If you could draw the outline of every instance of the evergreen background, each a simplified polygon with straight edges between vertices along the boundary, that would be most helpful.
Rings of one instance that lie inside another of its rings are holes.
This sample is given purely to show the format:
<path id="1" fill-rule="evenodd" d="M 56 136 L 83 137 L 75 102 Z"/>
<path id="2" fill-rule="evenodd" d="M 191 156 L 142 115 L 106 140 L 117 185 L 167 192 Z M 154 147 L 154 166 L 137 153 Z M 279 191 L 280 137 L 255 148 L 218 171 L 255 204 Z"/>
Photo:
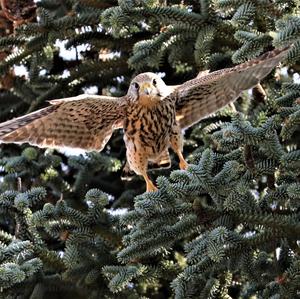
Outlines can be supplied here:
<path id="1" fill-rule="evenodd" d="M 146 194 L 143 181 L 137 176 L 127 183 L 120 180 L 122 166 L 125 162 L 125 149 L 121 132 L 116 132 L 102 153 L 71 155 L 57 151 L 7 144 L 0 145 L 0 298 L 134 298 L 300 298 L 300 87 L 299 83 L 300 57 L 300 0 L 200 0 L 196 1 L 138 0 L 70 0 L 12 1 L 1 0 L 0 17 L 0 122 L 47 106 L 47 100 L 77 95 L 86 92 L 117 96 L 125 94 L 131 78 L 142 71 L 161 72 L 166 84 L 178 84 L 196 76 L 199 71 L 221 69 L 253 58 L 268 50 L 294 44 L 281 68 L 276 69 L 258 86 L 238 99 L 235 104 L 208 118 L 186 131 L 184 153 L 191 165 L 187 171 L 178 171 L 178 162 L 174 156 L 172 169 L 151 172 L 152 178 L 157 177 L 158 192 Z"/>

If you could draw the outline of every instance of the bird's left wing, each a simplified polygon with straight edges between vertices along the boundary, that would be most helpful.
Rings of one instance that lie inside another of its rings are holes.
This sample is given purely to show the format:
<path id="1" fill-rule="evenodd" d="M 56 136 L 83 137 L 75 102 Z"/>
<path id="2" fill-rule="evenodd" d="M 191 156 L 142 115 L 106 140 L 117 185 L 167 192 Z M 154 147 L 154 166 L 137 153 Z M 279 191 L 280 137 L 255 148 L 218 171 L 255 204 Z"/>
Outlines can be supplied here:
<path id="1" fill-rule="evenodd" d="M 29 143 L 40 147 L 61 148 L 65 147 L 78 148 L 88 151 L 94 150 L 101 151 L 109 139 L 114 129 L 121 128 L 123 124 L 125 113 L 124 107 L 126 103 L 124 98 L 117 98 L 94 95 L 80 95 L 80 96 L 50 101 L 50 106 L 26 115 L 8 121 L 0 124 L 0 143 Z"/>
<path id="2" fill-rule="evenodd" d="M 207 116 L 217 111 L 238 98 L 242 91 L 253 87 L 269 74 L 274 67 L 286 56 L 289 47 L 282 49 L 278 49 L 268 52 L 257 58 L 231 68 L 221 70 L 210 73 L 202 73 L 196 78 L 186 82 L 178 87 L 170 96 L 174 98 L 176 102 L 176 118 L 182 128 L 186 128 L 196 123 Z"/>

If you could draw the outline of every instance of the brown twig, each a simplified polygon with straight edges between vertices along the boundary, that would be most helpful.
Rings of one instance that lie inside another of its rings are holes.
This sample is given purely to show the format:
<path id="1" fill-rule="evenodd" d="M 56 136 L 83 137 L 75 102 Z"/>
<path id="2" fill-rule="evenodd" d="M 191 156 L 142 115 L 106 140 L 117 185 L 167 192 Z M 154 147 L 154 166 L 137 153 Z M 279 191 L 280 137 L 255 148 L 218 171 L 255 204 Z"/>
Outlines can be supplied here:
<path id="1" fill-rule="evenodd" d="M 260 83 L 256 85 L 253 89 L 253 96 L 254 100 L 258 103 L 265 103 L 267 96 L 265 91 Z"/>
<path id="2" fill-rule="evenodd" d="M 20 1 L 14 0 L 7 1 L 9 0 L 0 0 L 0 4 L 3 12 L 5 16 L 8 20 L 12 21 L 14 25 L 14 27 L 16 27 L 24 23 L 29 22 L 35 18 L 36 16 L 36 5 L 33 0 L 24 0 Z"/>

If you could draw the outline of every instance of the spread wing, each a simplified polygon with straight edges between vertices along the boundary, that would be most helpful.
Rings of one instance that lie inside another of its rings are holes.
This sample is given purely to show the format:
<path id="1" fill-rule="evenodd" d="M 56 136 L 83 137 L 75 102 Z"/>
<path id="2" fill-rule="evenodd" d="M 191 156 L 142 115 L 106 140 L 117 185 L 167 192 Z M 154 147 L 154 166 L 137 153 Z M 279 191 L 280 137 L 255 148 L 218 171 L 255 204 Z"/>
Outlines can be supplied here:
<path id="1" fill-rule="evenodd" d="M 114 129 L 121 128 L 123 125 L 125 98 L 117 98 L 93 95 L 80 95 L 80 96 L 50 101 L 51 105 L 45 108 L 0 124 L 0 143 L 23 143 L 27 142 L 40 147 L 50 147 L 54 148 L 69 147 L 83 149 L 89 151 L 94 150 L 101 151 L 109 139 Z"/>
<path id="2" fill-rule="evenodd" d="M 203 73 L 196 78 L 186 82 L 178 87 L 170 96 L 176 98 L 176 117 L 182 129 L 186 128 L 196 123 L 210 114 L 215 112 L 222 108 L 231 102 L 237 99 L 242 91 L 251 88 L 257 84 L 270 73 L 273 68 L 285 57 L 290 47 L 282 49 L 278 49 L 268 52 L 257 58 L 231 68 L 224 69 L 207 74 Z"/>

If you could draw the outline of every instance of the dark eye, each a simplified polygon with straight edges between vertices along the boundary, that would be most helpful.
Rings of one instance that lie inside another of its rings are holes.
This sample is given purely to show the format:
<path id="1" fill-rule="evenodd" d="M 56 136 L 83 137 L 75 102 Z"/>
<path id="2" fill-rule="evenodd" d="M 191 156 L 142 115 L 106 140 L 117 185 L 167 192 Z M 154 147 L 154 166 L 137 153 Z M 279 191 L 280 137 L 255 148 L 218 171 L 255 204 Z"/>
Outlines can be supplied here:
<path id="1" fill-rule="evenodd" d="M 140 89 L 139 88 L 139 84 L 135 82 L 133 84 L 136 90 Z"/>
<path id="2" fill-rule="evenodd" d="M 154 78 L 152 82 L 155 87 L 157 84 L 157 80 L 155 79 Z"/>

